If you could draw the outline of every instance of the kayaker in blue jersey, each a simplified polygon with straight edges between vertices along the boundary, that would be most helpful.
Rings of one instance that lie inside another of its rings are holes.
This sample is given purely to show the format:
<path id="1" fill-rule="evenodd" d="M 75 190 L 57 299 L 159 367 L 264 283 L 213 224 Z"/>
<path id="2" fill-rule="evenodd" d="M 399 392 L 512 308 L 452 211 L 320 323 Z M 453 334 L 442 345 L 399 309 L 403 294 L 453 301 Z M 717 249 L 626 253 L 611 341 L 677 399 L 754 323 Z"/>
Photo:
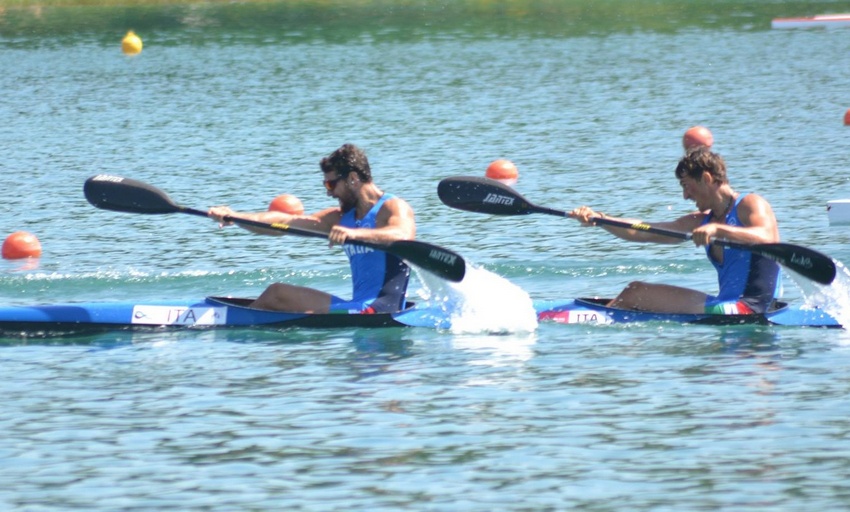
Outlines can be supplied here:
<path id="1" fill-rule="evenodd" d="M 234 217 L 270 223 L 282 223 L 297 227 L 326 232 L 331 246 L 341 245 L 349 259 L 352 273 L 353 295 L 351 299 L 344 299 L 316 289 L 282 283 L 271 284 L 251 305 L 260 309 L 315 313 L 373 313 L 396 312 L 404 307 L 410 271 L 409 267 L 398 257 L 355 244 L 360 241 L 380 244 L 414 239 L 416 230 L 414 212 L 407 202 L 379 189 L 373 181 L 369 163 L 364 151 L 351 144 L 345 144 L 319 162 L 324 178 L 323 183 L 328 195 L 337 199 L 340 206 L 325 209 L 310 215 L 292 215 L 277 211 L 250 213 L 236 212 L 225 206 L 212 207 L 208 215 L 225 226 L 224 217 Z M 280 236 L 281 232 L 243 226 L 252 232 Z"/>
<path id="2" fill-rule="evenodd" d="M 681 217 L 671 222 L 652 223 L 653 226 L 683 232 L 691 232 L 696 245 L 705 246 L 707 255 L 718 274 L 719 292 L 716 296 L 677 286 L 639 282 L 630 283 L 609 305 L 614 307 L 664 313 L 752 314 L 765 312 L 775 296 L 780 269 L 775 262 L 747 251 L 711 245 L 711 239 L 723 239 L 745 244 L 760 244 L 780 242 L 780 237 L 776 219 L 770 204 L 759 195 L 738 193 L 730 185 L 727 178 L 725 160 L 706 146 L 699 146 L 690 150 L 679 162 L 675 172 L 682 188 L 684 199 L 695 201 L 698 211 Z M 681 240 L 641 231 L 603 225 L 604 229 L 621 238 L 635 242 L 677 243 Z M 593 225 L 594 217 L 610 217 L 583 206 L 572 211 L 569 215 L 587 226 Z M 642 222 L 634 219 L 616 219 L 631 223 Z"/>

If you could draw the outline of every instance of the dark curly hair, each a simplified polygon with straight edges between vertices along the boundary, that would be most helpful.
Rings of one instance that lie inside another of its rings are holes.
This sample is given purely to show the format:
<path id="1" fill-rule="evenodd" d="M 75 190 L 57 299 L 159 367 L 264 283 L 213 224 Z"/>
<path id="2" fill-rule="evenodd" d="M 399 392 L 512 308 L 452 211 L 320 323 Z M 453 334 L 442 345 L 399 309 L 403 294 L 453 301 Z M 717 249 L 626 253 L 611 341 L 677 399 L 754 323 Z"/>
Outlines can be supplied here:
<path id="1" fill-rule="evenodd" d="M 352 172 L 356 173 L 361 182 L 367 183 L 372 181 L 371 170 L 368 160 L 364 152 L 359 148 L 352 144 L 345 144 L 320 161 L 320 166 L 323 173 L 335 171 L 343 178 Z"/>
<path id="2" fill-rule="evenodd" d="M 708 146 L 699 146 L 689 150 L 686 154 L 679 162 L 674 173 L 679 181 L 686 175 L 697 181 L 701 181 L 703 172 L 709 172 L 713 179 L 722 184 L 728 183 L 726 163 L 720 155 L 711 151 Z"/>

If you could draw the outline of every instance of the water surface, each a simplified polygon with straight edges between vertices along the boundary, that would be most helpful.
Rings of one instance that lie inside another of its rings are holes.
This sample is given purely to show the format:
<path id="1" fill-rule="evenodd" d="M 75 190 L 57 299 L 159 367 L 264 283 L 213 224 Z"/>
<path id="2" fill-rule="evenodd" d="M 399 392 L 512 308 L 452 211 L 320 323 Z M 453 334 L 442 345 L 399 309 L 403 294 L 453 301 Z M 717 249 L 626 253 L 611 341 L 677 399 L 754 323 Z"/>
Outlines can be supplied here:
<path id="1" fill-rule="evenodd" d="M 447 209 L 436 197 L 436 183 L 449 175 L 480 175 L 495 158 L 510 158 L 521 170 L 517 189 L 538 204 L 564 209 L 587 203 L 607 213 L 659 221 L 691 210 L 673 176 L 683 130 L 698 123 L 711 128 L 736 190 L 759 192 L 773 203 L 785 240 L 814 248 L 847 262 L 848 231 L 827 225 L 826 200 L 850 196 L 848 133 L 842 122 L 850 86 L 850 32 L 846 30 L 770 30 L 770 18 L 847 11 L 841 2 L 490 2 L 458 2 L 197 4 L 176 6 L 7 8 L 0 18 L 0 186 L 6 231 L 27 230 L 39 236 L 45 251 L 39 262 L 0 261 L 0 301 L 5 304 L 95 300 L 116 301 L 254 294 L 279 279 L 347 295 L 350 279 L 342 252 L 313 239 L 258 237 L 187 215 L 141 216 L 95 210 L 82 197 L 82 183 L 94 173 L 116 173 L 157 185 L 183 205 L 199 208 L 220 204 L 261 211 L 279 193 L 295 193 L 310 211 L 333 205 L 321 187 L 318 159 L 348 141 L 368 151 L 379 186 L 406 198 L 417 211 L 418 238 L 457 250 L 470 264 L 507 279 L 536 300 L 612 294 L 636 278 L 715 290 L 714 275 L 700 250 L 690 247 L 633 245 L 553 216 L 495 218 Z M 150 510 L 155 509 L 689 510 L 842 509 L 848 505 L 848 335 L 843 331 L 759 327 L 723 328 L 659 324 L 619 327 L 540 325 L 534 332 L 488 333 L 504 316 L 481 311 L 479 332 L 450 333 L 420 329 L 251 331 L 118 334 L 57 340 L 2 340 L 0 503 L 16 509 Z M 131 58 L 120 53 L 120 38 L 132 27 L 146 43 L 142 54 Z M 817 290 L 786 275 L 786 297 L 795 302 Z M 511 295 L 493 281 L 490 299 Z M 419 297 L 424 277 L 418 275 L 411 292 Z"/>

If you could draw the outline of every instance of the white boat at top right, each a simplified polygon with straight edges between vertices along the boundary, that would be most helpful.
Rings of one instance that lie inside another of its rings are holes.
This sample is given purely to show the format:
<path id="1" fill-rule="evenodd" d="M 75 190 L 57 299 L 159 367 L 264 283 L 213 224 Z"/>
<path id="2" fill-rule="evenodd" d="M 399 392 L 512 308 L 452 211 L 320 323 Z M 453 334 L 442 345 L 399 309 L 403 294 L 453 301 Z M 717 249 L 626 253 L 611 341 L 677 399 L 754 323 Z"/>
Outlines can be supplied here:
<path id="1" fill-rule="evenodd" d="M 841 27 L 850 26 L 850 13 L 844 14 L 832 14 L 818 15 L 811 17 L 778 18 L 772 19 L 771 28 L 776 29 L 803 28 L 826 27 Z"/>

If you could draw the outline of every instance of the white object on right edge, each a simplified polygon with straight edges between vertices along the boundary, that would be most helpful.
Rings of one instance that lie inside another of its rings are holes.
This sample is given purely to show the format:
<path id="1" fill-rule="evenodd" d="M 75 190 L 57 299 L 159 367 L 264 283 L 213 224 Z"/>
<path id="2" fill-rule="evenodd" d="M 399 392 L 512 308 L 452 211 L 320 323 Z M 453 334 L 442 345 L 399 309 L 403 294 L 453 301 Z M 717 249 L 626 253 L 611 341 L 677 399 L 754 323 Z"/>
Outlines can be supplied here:
<path id="1" fill-rule="evenodd" d="M 850 26 L 850 13 L 846 14 L 831 14 L 819 15 L 811 17 L 783 18 L 776 18 L 772 20 L 771 25 L 772 29 L 797 28 L 828 27 L 839 27 Z"/>
<path id="2" fill-rule="evenodd" d="M 827 214 L 830 225 L 850 225 L 850 199 L 840 199 L 838 200 L 831 200 L 827 202 Z"/>

